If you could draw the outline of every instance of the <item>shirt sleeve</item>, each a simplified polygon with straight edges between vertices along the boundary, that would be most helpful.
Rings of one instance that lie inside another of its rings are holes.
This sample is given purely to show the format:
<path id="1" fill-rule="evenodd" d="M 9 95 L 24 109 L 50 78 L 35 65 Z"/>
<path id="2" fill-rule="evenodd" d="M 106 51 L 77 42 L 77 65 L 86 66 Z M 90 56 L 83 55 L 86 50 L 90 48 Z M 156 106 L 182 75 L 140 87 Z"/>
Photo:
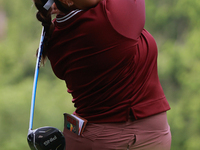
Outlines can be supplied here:
<path id="1" fill-rule="evenodd" d="M 106 12 L 109 20 L 114 29 L 119 33 L 128 38 L 130 38 L 136 40 L 137 40 L 139 36 L 140 36 L 145 24 L 145 0 L 106 0 L 105 5 Z"/>

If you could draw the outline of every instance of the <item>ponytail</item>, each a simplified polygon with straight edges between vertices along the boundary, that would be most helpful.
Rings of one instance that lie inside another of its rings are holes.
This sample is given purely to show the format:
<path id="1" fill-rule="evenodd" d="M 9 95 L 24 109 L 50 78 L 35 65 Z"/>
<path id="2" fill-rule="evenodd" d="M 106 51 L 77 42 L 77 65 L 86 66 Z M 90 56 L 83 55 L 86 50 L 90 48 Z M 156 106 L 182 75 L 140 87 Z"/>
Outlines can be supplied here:
<path id="1" fill-rule="evenodd" d="M 44 7 L 44 6 L 47 2 L 49 0 L 33 0 L 35 5 L 38 10 L 38 12 L 36 14 L 36 18 L 41 22 L 44 27 L 46 33 L 44 39 L 43 45 L 42 60 L 41 60 L 43 64 L 44 64 L 44 63 L 47 53 L 49 46 L 48 48 L 48 43 L 50 39 L 54 29 L 54 24 L 52 22 L 51 13 L 51 9 L 50 7 L 47 11 Z"/>

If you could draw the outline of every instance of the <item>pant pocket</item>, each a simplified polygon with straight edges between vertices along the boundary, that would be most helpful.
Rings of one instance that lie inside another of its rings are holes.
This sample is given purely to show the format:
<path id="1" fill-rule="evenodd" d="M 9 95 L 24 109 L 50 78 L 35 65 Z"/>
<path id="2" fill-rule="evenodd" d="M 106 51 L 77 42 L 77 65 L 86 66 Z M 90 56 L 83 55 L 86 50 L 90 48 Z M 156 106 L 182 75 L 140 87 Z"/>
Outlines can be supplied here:
<path id="1" fill-rule="evenodd" d="M 104 128 L 104 126 L 97 124 L 87 124 L 84 130 L 84 131 L 81 136 L 84 138 L 88 139 L 92 141 L 95 141 L 97 137 L 101 134 Z"/>

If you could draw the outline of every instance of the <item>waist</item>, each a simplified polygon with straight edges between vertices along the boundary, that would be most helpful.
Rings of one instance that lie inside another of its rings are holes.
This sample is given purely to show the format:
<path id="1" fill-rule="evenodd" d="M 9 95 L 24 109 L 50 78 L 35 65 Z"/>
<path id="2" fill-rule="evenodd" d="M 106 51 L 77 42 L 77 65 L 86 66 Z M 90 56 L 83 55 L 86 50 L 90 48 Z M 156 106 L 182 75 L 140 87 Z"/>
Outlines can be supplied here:
<path id="1" fill-rule="evenodd" d="M 155 130 L 164 130 L 168 129 L 169 125 L 168 124 L 166 112 L 162 112 L 164 113 L 159 113 L 159 114 L 148 117 L 142 119 L 136 120 L 132 117 L 134 116 L 129 116 L 129 117 L 128 121 L 124 122 L 102 123 L 89 123 L 86 125 L 86 129 L 89 128 L 93 128 L 93 127 L 101 129 L 115 129 L 113 128 L 123 129 L 124 127 L 128 128 L 132 128 L 140 130 L 150 130 L 148 131 Z"/>

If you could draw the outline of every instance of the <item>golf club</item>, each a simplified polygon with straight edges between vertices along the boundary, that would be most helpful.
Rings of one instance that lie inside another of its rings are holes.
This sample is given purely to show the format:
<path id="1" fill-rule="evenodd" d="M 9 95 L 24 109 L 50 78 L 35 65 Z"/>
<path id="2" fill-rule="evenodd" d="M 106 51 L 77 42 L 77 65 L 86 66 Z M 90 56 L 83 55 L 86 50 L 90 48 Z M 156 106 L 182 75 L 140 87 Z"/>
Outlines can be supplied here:
<path id="1" fill-rule="evenodd" d="M 42 54 L 44 37 L 45 37 L 45 29 L 43 26 L 41 37 L 38 51 L 36 64 L 34 78 L 32 95 L 31 108 L 30 113 L 30 117 L 28 133 L 27 138 L 28 143 L 31 150 L 64 150 L 65 148 L 65 139 L 61 131 L 56 128 L 47 126 L 48 127 L 41 127 L 34 130 L 32 130 L 33 126 L 34 109 L 35 105 L 36 91 L 38 78 L 40 65 L 40 62 Z"/>

